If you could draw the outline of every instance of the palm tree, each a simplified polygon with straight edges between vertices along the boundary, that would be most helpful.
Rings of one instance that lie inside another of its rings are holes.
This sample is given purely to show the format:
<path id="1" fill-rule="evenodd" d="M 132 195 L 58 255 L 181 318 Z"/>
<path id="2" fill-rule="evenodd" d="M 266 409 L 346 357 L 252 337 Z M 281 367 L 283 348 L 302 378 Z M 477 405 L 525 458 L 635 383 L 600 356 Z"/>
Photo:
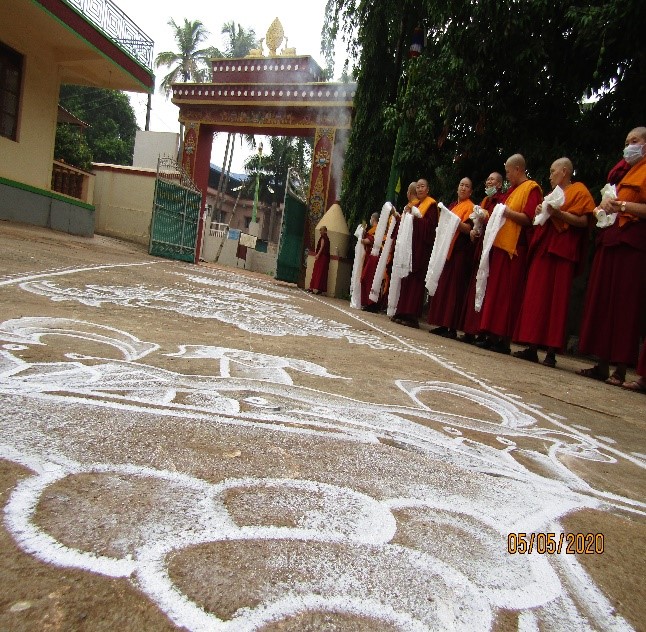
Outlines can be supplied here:
<path id="1" fill-rule="evenodd" d="M 217 49 L 212 49 L 213 56 L 223 58 L 241 58 L 248 54 L 251 49 L 257 47 L 257 43 L 254 29 L 246 29 L 233 21 L 224 24 L 221 29 L 221 33 L 228 36 L 228 43 L 224 54 Z M 229 132 L 227 141 L 223 163 L 222 172 L 216 197 L 216 209 L 219 211 L 222 205 L 229 177 L 233 154 L 234 146 L 234 134 Z M 255 140 L 253 136 L 249 135 L 245 135 L 245 140 L 250 147 L 255 147 Z"/>
<path id="2" fill-rule="evenodd" d="M 308 181 L 311 167 L 311 158 L 312 148 L 310 139 L 276 136 L 268 138 L 269 150 L 261 156 L 254 154 L 247 159 L 244 166 L 248 176 L 247 185 L 250 192 L 255 183 L 256 175 L 259 171 L 261 199 L 268 202 L 280 203 L 284 198 L 288 168 L 293 166 L 304 181 Z"/>
<path id="3" fill-rule="evenodd" d="M 172 84 L 179 81 L 188 82 L 202 82 L 208 79 L 210 71 L 209 61 L 216 49 L 210 47 L 201 49 L 197 47 L 209 37 L 209 33 L 200 20 L 190 21 L 184 17 L 184 23 L 181 27 L 171 18 L 167 24 L 174 30 L 174 35 L 179 51 L 166 51 L 158 54 L 155 61 L 156 67 L 165 66 L 171 68 L 170 72 L 165 76 L 160 85 L 160 89 L 168 96 L 170 92 Z"/>
<path id="4" fill-rule="evenodd" d="M 255 187 L 256 178 L 259 182 L 260 200 L 271 204 L 272 209 L 270 213 L 267 235 L 271 241 L 276 208 L 284 199 L 287 182 L 288 171 L 291 166 L 299 173 L 302 182 L 308 182 L 311 167 L 312 144 L 310 139 L 275 136 L 268 139 L 269 151 L 261 156 L 257 154 L 250 156 L 245 163 L 244 167 L 248 177 L 245 184 L 249 195 Z"/>
<path id="5" fill-rule="evenodd" d="M 251 49 L 257 47 L 257 41 L 254 29 L 246 29 L 238 23 L 237 28 L 234 20 L 223 24 L 221 31 L 222 35 L 228 35 L 229 39 L 228 45 L 224 57 L 233 58 L 238 58 L 243 57 L 248 54 Z"/>
<path id="6" fill-rule="evenodd" d="M 210 35 L 200 20 L 190 21 L 184 17 L 184 23 L 181 27 L 171 18 L 167 23 L 174 31 L 174 35 L 178 48 L 178 52 L 168 51 L 159 53 L 155 60 L 156 67 L 165 66 L 171 68 L 170 72 L 164 77 L 160 85 L 160 90 L 169 96 L 172 84 L 179 81 L 186 82 L 192 81 L 197 82 L 202 82 L 210 78 L 211 71 L 209 61 L 215 51 L 212 47 L 201 49 L 197 47 Z M 180 161 L 183 150 L 184 130 L 184 124 L 180 121 L 180 144 L 178 157 Z"/>

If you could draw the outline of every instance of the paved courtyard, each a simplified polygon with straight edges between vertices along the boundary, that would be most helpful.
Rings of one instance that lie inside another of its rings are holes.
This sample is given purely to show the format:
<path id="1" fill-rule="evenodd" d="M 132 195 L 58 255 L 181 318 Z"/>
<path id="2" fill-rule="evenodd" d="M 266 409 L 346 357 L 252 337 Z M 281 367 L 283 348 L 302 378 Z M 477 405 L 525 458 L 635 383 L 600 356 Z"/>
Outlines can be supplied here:
<path id="1" fill-rule="evenodd" d="M 392 324 L 385 316 L 352 310 L 346 301 L 312 295 L 270 277 L 208 265 L 197 266 L 150 257 L 142 247 L 102 237 L 88 239 L 0 221 L 0 500 L 4 509 L 0 537 L 0 630 L 222 630 L 241 631 L 522 630 L 640 630 L 646 620 L 646 397 L 576 376 L 584 360 L 561 357 L 555 370 Z"/>

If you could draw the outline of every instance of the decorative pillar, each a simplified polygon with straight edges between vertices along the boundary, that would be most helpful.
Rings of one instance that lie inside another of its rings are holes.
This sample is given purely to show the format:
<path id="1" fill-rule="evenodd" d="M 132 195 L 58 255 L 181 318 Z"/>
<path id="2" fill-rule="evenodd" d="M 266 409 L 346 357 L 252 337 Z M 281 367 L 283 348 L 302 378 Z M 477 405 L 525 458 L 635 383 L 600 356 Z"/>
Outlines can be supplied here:
<path id="1" fill-rule="evenodd" d="M 305 227 L 304 247 L 311 250 L 315 249 L 314 237 L 314 229 L 330 204 L 336 200 L 329 200 L 332 165 L 332 159 L 336 130 L 335 128 L 317 128 L 314 141 L 312 170 L 310 184 L 310 189 L 308 197 L 310 208 Z"/>
<path id="2" fill-rule="evenodd" d="M 197 231 L 196 252 L 194 263 L 199 262 L 202 245 L 205 209 L 207 194 L 213 136 L 213 126 L 196 123 L 186 123 L 185 133 L 181 161 L 182 168 L 193 181 L 202 193 L 202 199 Z"/>

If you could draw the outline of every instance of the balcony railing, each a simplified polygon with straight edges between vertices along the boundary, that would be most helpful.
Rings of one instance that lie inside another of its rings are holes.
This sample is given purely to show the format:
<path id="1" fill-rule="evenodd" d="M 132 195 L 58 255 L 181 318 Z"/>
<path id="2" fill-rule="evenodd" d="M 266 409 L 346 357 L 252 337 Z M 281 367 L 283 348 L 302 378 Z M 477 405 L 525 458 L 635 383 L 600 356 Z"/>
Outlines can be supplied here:
<path id="1" fill-rule="evenodd" d="M 153 41 L 118 7 L 109 0 L 63 0 L 69 5 L 75 9 L 127 53 L 149 70 L 153 70 Z"/>
<path id="2" fill-rule="evenodd" d="M 213 237 L 224 237 L 228 231 L 229 225 L 227 224 L 216 222 L 211 222 L 209 230 L 209 235 Z"/>
<path id="3" fill-rule="evenodd" d="M 62 162 L 54 161 L 53 165 L 51 186 L 51 190 L 80 200 L 89 204 L 93 204 L 94 180 L 94 175 Z"/>

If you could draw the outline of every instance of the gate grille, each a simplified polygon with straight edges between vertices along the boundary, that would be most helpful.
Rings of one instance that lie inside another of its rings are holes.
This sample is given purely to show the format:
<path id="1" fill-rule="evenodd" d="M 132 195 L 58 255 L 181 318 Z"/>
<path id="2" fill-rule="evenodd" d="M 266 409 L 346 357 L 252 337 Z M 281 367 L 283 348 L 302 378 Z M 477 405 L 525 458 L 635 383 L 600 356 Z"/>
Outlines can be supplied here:
<path id="1" fill-rule="evenodd" d="M 194 262 L 196 256 L 197 236 L 202 197 L 201 191 L 172 158 L 160 157 L 158 161 L 150 236 L 149 253 L 156 256 L 185 261 Z"/>

